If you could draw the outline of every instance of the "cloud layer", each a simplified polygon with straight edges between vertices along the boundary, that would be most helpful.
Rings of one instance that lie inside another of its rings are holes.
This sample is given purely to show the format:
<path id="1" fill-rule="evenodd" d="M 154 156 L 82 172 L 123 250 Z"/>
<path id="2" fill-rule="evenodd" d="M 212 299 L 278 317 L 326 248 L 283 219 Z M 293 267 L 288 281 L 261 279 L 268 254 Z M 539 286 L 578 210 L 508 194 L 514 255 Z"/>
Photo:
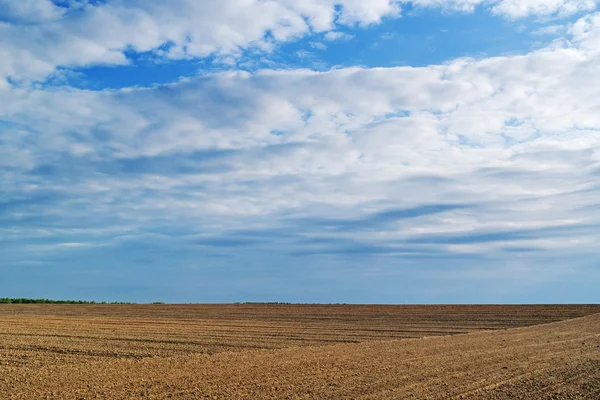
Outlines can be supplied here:
<path id="1" fill-rule="evenodd" d="M 600 86 L 593 84 L 600 74 L 600 14 L 586 14 L 566 29 L 566 36 L 528 54 L 476 59 L 463 58 L 425 67 L 342 68 L 321 72 L 302 69 L 219 72 L 190 77 L 168 85 L 98 91 L 19 84 L 17 79 L 42 79 L 60 66 L 127 62 L 124 51 L 152 51 L 164 57 L 203 57 L 211 54 L 232 55 L 251 47 L 269 50 L 274 44 L 315 32 L 332 34 L 339 25 L 367 25 L 400 13 L 404 4 L 389 2 L 264 2 L 232 1 L 219 5 L 180 0 L 180 7 L 165 9 L 157 2 L 114 1 L 98 6 L 78 2 L 80 9 L 65 9 L 47 2 L 22 2 L 3 8 L 12 22 L 0 24 L 3 39 L 24 32 L 19 41 L 0 39 L 0 53 L 7 57 L 0 75 L 13 78 L 0 91 L 0 236 L 1 262 L 15 266 L 74 255 L 112 254 L 109 263 L 132 259 L 126 249 L 136 248 L 135 265 L 166 259 L 185 264 L 198 252 L 220 266 L 229 256 L 250 262 L 257 271 L 269 256 L 279 260 L 327 259 L 331 268 L 322 273 L 336 275 L 338 257 L 374 257 L 362 273 L 390 274 L 396 262 L 469 260 L 450 277 L 539 281 L 542 270 L 548 279 L 560 279 L 576 270 L 556 265 L 541 268 L 546 259 L 594 259 L 600 223 Z M 475 5 L 512 18 L 574 13 L 594 8 L 594 1 L 505 2 L 456 1 L 444 6 L 469 12 Z M 441 7 L 441 2 L 419 1 L 412 6 Z M 475 259 L 487 268 L 471 268 Z M 589 267 L 582 261 L 577 274 Z M 304 276 L 296 270 L 287 278 Z"/>
<path id="2" fill-rule="evenodd" d="M 67 196 L 94 198 L 103 193 L 122 200 L 123 214 L 152 215 L 152 210 L 167 208 L 162 216 L 207 218 L 216 214 L 245 217 L 293 214 L 344 212 L 368 215 L 389 208 L 400 208 L 439 203 L 440 198 L 461 204 L 474 204 L 487 210 L 480 221 L 459 212 L 445 223 L 436 218 L 428 228 L 421 220 L 413 233 L 500 229 L 529 222 L 533 229 L 555 224 L 576 226 L 593 217 L 594 178 L 598 172 L 598 130 L 600 126 L 600 92 L 588 81 L 598 74 L 599 57 L 593 45 L 594 16 L 575 24 L 573 40 L 578 46 L 546 49 L 526 55 L 478 60 L 462 59 L 437 67 L 372 69 L 348 68 L 321 73 L 305 70 L 218 73 L 156 88 L 97 92 L 59 89 L 48 91 L 13 88 L 3 94 L 7 105 L 2 111 L 6 141 L 3 146 L 6 180 L 14 185 L 13 195 L 26 188 L 54 192 L 58 181 L 83 192 Z M 400 240 L 410 232 L 404 224 L 400 232 L 390 228 L 388 240 Z M 157 196 L 143 200 L 144 191 L 155 190 Z"/>
<path id="3" fill-rule="evenodd" d="M 26 0 L 20 1 L 0 0 L 0 56 L 4 62 L 0 65 L 0 80 L 5 87 L 7 82 L 41 81 L 61 73 L 60 68 L 72 68 L 96 65 L 124 65 L 130 63 L 130 53 L 140 53 L 163 59 L 186 59 L 213 56 L 225 63 L 231 63 L 246 51 L 271 52 L 279 44 L 295 40 L 308 35 L 325 34 L 327 39 L 348 36 L 334 30 L 339 27 L 359 25 L 363 27 L 380 22 L 384 18 L 401 17 L 403 7 L 433 7 L 472 13 L 478 6 L 495 14 L 514 19 L 530 16 L 564 16 L 595 9 L 597 0 L 457 0 L 453 1 L 419 0 L 409 2 L 402 0 L 375 0 L 366 2 L 353 0 L 312 0 L 299 2 L 287 0 L 252 1 L 244 0 L 226 0 L 215 3 L 190 0 L 176 0 L 168 4 L 155 0 L 113 0 L 105 2 L 72 1 L 55 3 L 50 0 Z"/>

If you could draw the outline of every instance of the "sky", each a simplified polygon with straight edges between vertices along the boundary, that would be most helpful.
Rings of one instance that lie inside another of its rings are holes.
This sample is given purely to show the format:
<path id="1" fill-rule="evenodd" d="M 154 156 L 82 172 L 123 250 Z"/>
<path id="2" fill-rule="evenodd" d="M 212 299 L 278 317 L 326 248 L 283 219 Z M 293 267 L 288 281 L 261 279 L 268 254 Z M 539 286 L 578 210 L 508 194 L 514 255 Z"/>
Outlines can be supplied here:
<path id="1" fill-rule="evenodd" d="M 253 301 L 349 303 L 598 303 L 600 296 L 600 0 L 170 0 L 0 0 L 0 296 L 145 302 L 236 302 Z"/>

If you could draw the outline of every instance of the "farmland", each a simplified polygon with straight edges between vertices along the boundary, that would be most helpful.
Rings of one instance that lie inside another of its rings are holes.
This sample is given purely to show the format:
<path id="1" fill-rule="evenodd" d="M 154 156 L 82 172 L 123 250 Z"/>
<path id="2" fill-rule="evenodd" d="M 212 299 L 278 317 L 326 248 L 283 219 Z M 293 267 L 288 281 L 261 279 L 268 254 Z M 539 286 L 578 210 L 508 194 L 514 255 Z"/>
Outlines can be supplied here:
<path id="1" fill-rule="evenodd" d="M 600 314 L 600 306 L 395 306 L 238 304 L 232 305 L 35 305 L 0 304 L 0 398 L 15 399 L 46 398 L 171 398 L 315 399 L 461 398 L 600 398 Z"/>

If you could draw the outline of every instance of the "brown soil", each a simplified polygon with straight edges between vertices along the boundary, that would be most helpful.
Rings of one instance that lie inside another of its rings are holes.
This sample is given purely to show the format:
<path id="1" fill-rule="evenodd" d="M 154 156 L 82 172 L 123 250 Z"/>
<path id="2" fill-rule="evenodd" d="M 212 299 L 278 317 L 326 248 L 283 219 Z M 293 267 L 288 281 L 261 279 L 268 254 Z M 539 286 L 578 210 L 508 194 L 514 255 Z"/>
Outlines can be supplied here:
<path id="1" fill-rule="evenodd" d="M 0 399 L 172 398 L 179 399 L 402 399 L 406 398 L 565 399 L 600 399 L 600 314 L 600 306 L 301 306 L 275 305 L 149 306 L 1 305 L 0 310 Z"/>

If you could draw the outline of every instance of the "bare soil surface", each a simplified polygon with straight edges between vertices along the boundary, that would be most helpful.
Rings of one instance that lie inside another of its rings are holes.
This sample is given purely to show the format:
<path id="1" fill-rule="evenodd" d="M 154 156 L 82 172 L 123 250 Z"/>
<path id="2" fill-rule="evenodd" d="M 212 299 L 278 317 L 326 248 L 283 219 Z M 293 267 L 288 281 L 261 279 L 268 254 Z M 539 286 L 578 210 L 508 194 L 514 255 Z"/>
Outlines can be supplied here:
<path id="1" fill-rule="evenodd" d="M 1 305 L 0 310 L 0 399 L 13 399 L 171 398 L 178 399 L 448 399 L 600 399 L 600 313 L 600 306 L 405 306 L 223 305 L 106 305 Z"/>

